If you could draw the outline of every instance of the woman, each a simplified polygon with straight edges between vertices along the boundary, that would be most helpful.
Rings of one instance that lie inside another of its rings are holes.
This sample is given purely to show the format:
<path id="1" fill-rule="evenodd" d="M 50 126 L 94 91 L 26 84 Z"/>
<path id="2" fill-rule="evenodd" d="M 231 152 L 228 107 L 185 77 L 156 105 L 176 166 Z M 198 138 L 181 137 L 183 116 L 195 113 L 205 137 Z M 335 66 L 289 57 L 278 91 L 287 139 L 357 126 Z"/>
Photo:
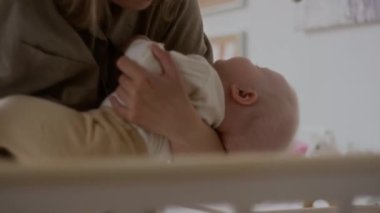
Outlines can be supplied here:
<path id="1" fill-rule="evenodd" d="M 114 65 L 117 58 L 121 56 L 127 41 L 136 35 L 144 35 L 153 40 L 164 43 L 167 49 L 173 49 L 187 54 L 192 53 L 201 54 L 211 60 L 211 53 L 208 41 L 204 35 L 198 6 L 195 0 L 94 0 L 41 0 L 37 2 L 18 0 L 2 0 L 0 4 L 0 97 L 16 94 L 28 94 L 50 99 L 79 110 L 86 110 L 95 107 L 111 92 L 117 88 L 117 92 L 124 102 L 133 103 L 129 108 L 113 103 L 120 116 L 149 130 L 161 134 L 183 145 L 176 147 L 177 150 L 186 149 L 186 143 L 198 143 L 200 149 L 207 150 L 202 141 L 214 141 L 217 147 L 217 136 L 209 127 L 204 124 L 187 99 L 177 69 L 168 54 L 156 49 L 156 56 L 162 65 L 165 76 L 150 76 L 145 70 L 123 57 L 119 59 L 118 68 L 122 70 L 137 70 L 142 73 L 141 78 L 131 79 L 121 75 L 118 86 L 119 73 Z"/>

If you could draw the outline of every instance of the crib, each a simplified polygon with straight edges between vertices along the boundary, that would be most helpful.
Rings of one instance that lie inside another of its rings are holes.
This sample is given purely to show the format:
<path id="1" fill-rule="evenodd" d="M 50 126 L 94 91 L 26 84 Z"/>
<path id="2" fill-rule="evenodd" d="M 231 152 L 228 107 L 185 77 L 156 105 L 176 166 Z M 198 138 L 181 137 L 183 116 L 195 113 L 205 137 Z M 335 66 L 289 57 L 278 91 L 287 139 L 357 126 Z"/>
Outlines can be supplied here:
<path id="1" fill-rule="evenodd" d="M 91 213 L 123 213 L 186 212 L 174 209 L 180 206 L 193 210 L 187 212 L 209 212 L 213 213 L 232 212 L 244 213 L 253 212 L 260 212 L 253 207 L 260 203 L 269 201 L 273 202 L 314 200 L 322 198 L 335 203 L 333 207 L 325 208 L 304 208 L 296 210 L 276 210 L 269 213 L 349 213 L 353 212 L 364 213 L 380 213 L 380 206 L 353 206 L 351 201 L 358 196 L 380 196 L 380 156 L 375 155 L 357 156 L 337 156 L 314 158 L 305 158 L 289 156 L 282 154 L 245 154 L 247 155 L 213 156 L 199 156 L 177 157 L 173 161 L 146 159 L 113 159 L 54 162 L 47 163 L 43 162 L 21 166 L 17 166 L 4 162 L 0 164 L 0 212 L 5 213 L 31 212 L 44 213 L 76 212 Z M 225 209 L 214 207 L 219 204 L 226 205 Z"/>

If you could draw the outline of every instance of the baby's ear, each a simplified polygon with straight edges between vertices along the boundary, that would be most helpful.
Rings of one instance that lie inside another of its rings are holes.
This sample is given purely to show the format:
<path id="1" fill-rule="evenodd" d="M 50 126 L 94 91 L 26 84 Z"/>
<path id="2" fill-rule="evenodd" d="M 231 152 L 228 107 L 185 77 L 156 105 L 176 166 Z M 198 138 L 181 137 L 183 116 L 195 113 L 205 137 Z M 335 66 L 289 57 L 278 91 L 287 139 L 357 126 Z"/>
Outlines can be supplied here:
<path id="1" fill-rule="evenodd" d="M 234 101 L 241 105 L 246 106 L 250 106 L 256 103 L 258 99 L 258 95 L 257 91 L 254 90 L 249 88 L 244 88 L 240 87 L 235 84 L 234 83 L 231 87 L 231 96 Z"/>

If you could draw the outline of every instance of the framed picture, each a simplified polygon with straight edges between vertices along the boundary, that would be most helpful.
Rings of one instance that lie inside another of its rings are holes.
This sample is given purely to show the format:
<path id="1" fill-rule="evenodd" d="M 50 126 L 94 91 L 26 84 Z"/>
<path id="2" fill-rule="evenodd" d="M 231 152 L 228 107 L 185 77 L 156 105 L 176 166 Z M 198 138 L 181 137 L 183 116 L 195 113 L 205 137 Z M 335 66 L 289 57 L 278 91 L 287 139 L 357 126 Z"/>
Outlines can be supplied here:
<path id="1" fill-rule="evenodd" d="M 219 36 L 211 37 L 210 36 L 210 41 L 213 49 L 214 57 L 215 60 L 224 59 L 228 59 L 232 57 L 239 56 L 245 56 L 245 33 L 236 33 L 234 34 L 228 34 Z"/>
<path id="2" fill-rule="evenodd" d="M 369 23 L 373 22 L 380 21 L 380 0 L 297 0 L 297 17 L 297 21 L 296 28 L 303 30 L 316 30 L 326 28 L 336 27 L 357 24 Z"/>
<path id="3" fill-rule="evenodd" d="M 246 3 L 246 0 L 198 0 L 199 2 L 202 13 L 202 14 L 206 15 L 210 14 L 224 11 L 229 10 L 240 8 L 244 7 Z"/>

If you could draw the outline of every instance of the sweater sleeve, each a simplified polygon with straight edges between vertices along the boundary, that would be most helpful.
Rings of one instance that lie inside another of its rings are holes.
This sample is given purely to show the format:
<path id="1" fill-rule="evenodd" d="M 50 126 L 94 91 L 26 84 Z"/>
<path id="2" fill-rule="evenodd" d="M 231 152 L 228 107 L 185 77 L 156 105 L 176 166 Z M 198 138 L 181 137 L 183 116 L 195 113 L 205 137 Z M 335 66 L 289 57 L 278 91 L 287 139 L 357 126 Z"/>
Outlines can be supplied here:
<path id="1" fill-rule="evenodd" d="M 213 61 L 212 49 L 209 41 L 207 37 L 204 32 L 201 14 L 199 8 L 198 1 L 194 0 L 172 0 L 165 4 L 171 3 L 173 5 L 166 5 L 166 12 L 164 9 L 162 13 L 173 14 L 166 18 L 171 20 L 168 28 L 163 42 L 166 48 L 170 50 L 174 50 L 182 53 L 186 55 L 191 54 L 195 54 L 204 56 L 209 62 Z"/>
<path id="2" fill-rule="evenodd" d="M 108 33 L 114 45 L 118 47 L 123 52 L 125 47 L 125 42 L 137 35 L 144 35 L 156 42 L 163 43 L 166 49 L 171 51 L 173 50 L 186 55 L 193 54 L 200 55 L 206 58 L 209 62 L 213 61 L 212 51 L 210 43 L 204 32 L 201 14 L 197 0 L 158 0 L 153 2 L 151 6 L 145 10 L 135 12 L 118 8 L 121 10 L 121 14 L 114 14 L 115 21 L 109 29 Z"/>

